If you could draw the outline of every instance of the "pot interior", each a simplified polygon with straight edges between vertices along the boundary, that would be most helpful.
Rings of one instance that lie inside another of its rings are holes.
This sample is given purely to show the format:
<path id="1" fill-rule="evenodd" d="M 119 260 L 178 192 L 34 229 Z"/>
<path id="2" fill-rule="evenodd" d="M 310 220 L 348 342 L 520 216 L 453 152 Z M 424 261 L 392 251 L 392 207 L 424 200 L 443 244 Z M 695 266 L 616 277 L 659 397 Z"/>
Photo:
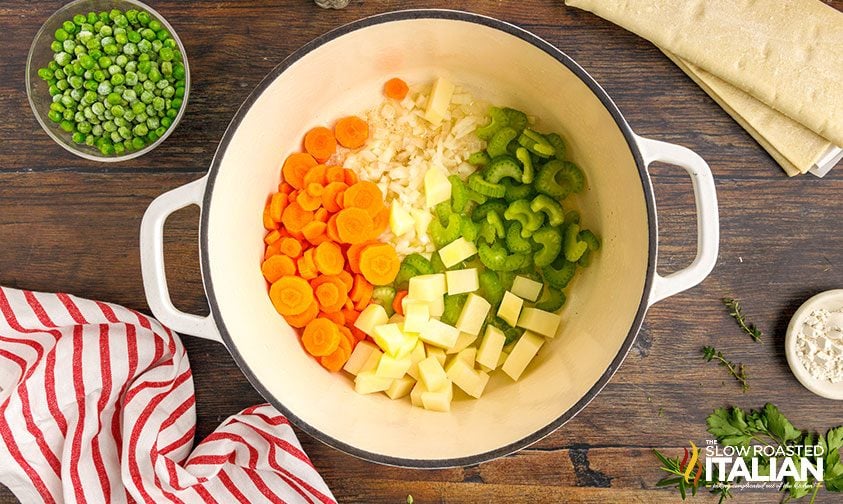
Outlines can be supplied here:
<path id="1" fill-rule="evenodd" d="M 201 228 L 203 272 L 214 316 L 236 359 L 258 389 L 303 429 L 334 446 L 377 462 L 424 467 L 474 463 L 524 447 L 561 425 L 599 391 L 628 350 L 644 312 L 650 233 L 649 206 L 642 175 L 624 132 L 610 111 L 615 105 L 601 100 L 575 72 L 583 72 L 572 62 L 570 68 L 528 39 L 544 44 L 512 26 L 476 16 L 432 11 L 409 11 L 374 21 L 370 19 L 317 41 L 290 58 L 254 92 L 227 133 L 212 169 Z M 261 214 L 268 197 L 277 188 L 282 160 L 298 148 L 305 132 L 315 125 L 329 125 L 343 115 L 360 114 L 380 100 L 383 82 L 394 75 L 415 83 L 444 76 L 491 103 L 516 107 L 541 119 L 540 129 L 560 131 L 568 142 L 572 157 L 588 174 L 588 190 L 576 199 L 586 227 L 596 230 L 604 244 L 591 267 L 581 271 L 570 287 L 560 335 L 548 342 L 518 383 L 499 372 L 494 374 L 481 400 L 472 400 L 458 392 L 450 413 L 435 413 L 412 407 L 407 400 L 393 401 L 382 394 L 358 395 L 347 376 L 328 373 L 304 352 L 295 333 L 272 308 L 260 269 L 264 248 Z"/>

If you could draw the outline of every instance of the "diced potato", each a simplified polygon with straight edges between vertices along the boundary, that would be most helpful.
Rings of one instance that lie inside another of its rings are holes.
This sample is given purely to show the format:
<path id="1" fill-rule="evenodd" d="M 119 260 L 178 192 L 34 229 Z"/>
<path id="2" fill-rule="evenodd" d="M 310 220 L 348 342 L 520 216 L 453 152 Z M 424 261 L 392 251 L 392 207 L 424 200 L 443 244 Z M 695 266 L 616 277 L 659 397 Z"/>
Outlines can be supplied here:
<path id="1" fill-rule="evenodd" d="M 362 394 L 367 394 L 384 391 L 388 389 L 392 383 L 393 379 L 378 376 L 372 371 L 365 371 L 358 374 L 355 379 L 355 392 Z"/>
<path id="2" fill-rule="evenodd" d="M 429 357 L 433 357 L 439 362 L 441 366 L 444 366 L 447 356 L 444 349 L 434 346 L 426 345 L 426 355 Z"/>
<path id="3" fill-rule="evenodd" d="M 433 317 L 441 317 L 444 312 L 444 297 L 437 297 L 439 298 L 429 301 L 428 301 L 430 316 Z"/>
<path id="4" fill-rule="evenodd" d="M 433 356 L 428 356 L 418 364 L 419 373 L 421 382 L 424 383 L 426 389 L 431 391 L 440 389 L 447 378 L 445 371 L 439 361 Z"/>
<path id="5" fill-rule="evenodd" d="M 534 308 L 523 308 L 518 319 L 517 326 L 550 338 L 554 337 L 561 322 L 561 316 L 557 314 Z"/>
<path id="6" fill-rule="evenodd" d="M 405 337 L 398 324 L 387 324 L 379 325 L 374 328 L 372 336 L 375 342 L 384 352 L 393 356 L 398 354 L 405 340 Z"/>
<path id="7" fill-rule="evenodd" d="M 404 306 L 405 319 L 404 320 L 404 331 L 407 332 L 420 333 L 427 324 L 430 318 L 429 305 L 430 303 L 418 300 L 409 300 Z"/>
<path id="8" fill-rule="evenodd" d="M 450 200 L 452 187 L 444 170 L 436 166 L 430 166 L 425 173 L 424 178 L 424 185 L 426 208 L 432 208 L 439 203 Z"/>
<path id="9" fill-rule="evenodd" d="M 420 340 L 418 340 L 415 347 L 410 353 L 411 366 L 406 373 L 417 381 L 419 379 L 418 368 L 418 363 L 426 358 L 426 354 L 425 347 L 424 343 Z"/>
<path id="10" fill-rule="evenodd" d="M 450 348 L 445 352 L 448 354 L 452 354 L 457 353 L 464 349 L 473 343 L 477 338 L 477 336 L 466 333 L 461 332 L 457 339 L 456 343 Z"/>
<path id="11" fill-rule="evenodd" d="M 473 368 L 475 364 L 478 349 L 475 347 L 470 347 L 465 349 L 458 353 L 456 357 L 464 361 Z"/>
<path id="12" fill-rule="evenodd" d="M 487 316 L 491 308 L 491 304 L 486 299 L 471 292 L 467 298 L 459 317 L 456 326 L 460 331 L 474 335 L 478 335 Z"/>
<path id="13" fill-rule="evenodd" d="M 398 358 L 385 354 L 380 359 L 375 374 L 380 377 L 394 379 L 402 378 L 406 373 L 412 363 L 409 355 Z"/>
<path id="14" fill-rule="evenodd" d="M 412 405 L 420 408 L 424 407 L 421 398 L 422 393 L 426 392 L 427 390 L 424 386 L 424 384 L 420 381 L 417 380 L 410 393 L 410 397 Z"/>
<path id="15" fill-rule="evenodd" d="M 501 303 L 497 312 L 497 316 L 506 321 L 509 325 L 514 327 L 517 323 L 521 311 L 523 306 L 523 300 L 509 291 L 506 291 L 502 299 Z"/>
<path id="16" fill-rule="evenodd" d="M 538 298 L 544 285 L 540 283 L 528 278 L 520 276 L 516 276 L 513 282 L 511 290 L 513 294 L 528 301 L 535 302 Z"/>
<path id="17" fill-rule="evenodd" d="M 478 273 L 476 268 L 467 268 L 469 269 L 451 270 L 445 272 L 446 277 L 447 295 L 454 295 L 464 293 L 473 292 L 479 289 L 479 282 Z"/>
<path id="18" fill-rule="evenodd" d="M 391 205 L 390 216 L 390 229 L 397 238 L 407 233 L 412 230 L 416 222 L 404 206 L 399 203 L 398 200 L 393 200 Z"/>
<path id="19" fill-rule="evenodd" d="M 394 323 L 400 325 L 398 326 L 403 326 L 403 322 L 404 322 L 405 318 L 404 316 L 396 312 L 392 316 L 391 315 L 387 321 L 387 323 Z"/>
<path id="20" fill-rule="evenodd" d="M 465 239 L 464 237 L 460 237 L 441 248 L 438 252 L 444 265 L 449 268 L 473 256 L 478 252 L 474 243 Z"/>
<path id="21" fill-rule="evenodd" d="M 534 357 L 545 340 L 541 336 L 527 330 L 517 342 L 501 368 L 502 370 L 514 380 L 518 380 L 526 367 Z"/>
<path id="22" fill-rule="evenodd" d="M 472 397 L 479 398 L 482 394 L 489 379 L 489 375 L 485 372 L 476 370 L 462 359 L 457 358 L 450 363 L 446 371 L 448 377 L 454 385 L 460 388 Z"/>
<path id="23" fill-rule="evenodd" d="M 500 354 L 506 339 L 504 333 L 499 329 L 491 325 L 487 325 L 485 333 L 477 352 L 476 362 L 492 370 L 496 368 Z"/>
<path id="24" fill-rule="evenodd" d="M 440 347 L 444 349 L 453 347 L 456 342 L 460 332 L 457 328 L 442 322 L 436 319 L 430 319 L 419 334 L 419 338 L 426 343 Z"/>
<path id="25" fill-rule="evenodd" d="M 428 211 L 414 208 L 410 209 L 410 213 L 414 220 L 416 237 L 427 237 L 427 230 L 429 225 L 433 218 L 432 214 Z"/>
<path id="26" fill-rule="evenodd" d="M 446 378 L 442 386 L 436 389 L 426 391 L 421 393 L 421 399 L 423 407 L 427 410 L 433 411 L 446 412 L 450 411 L 450 407 L 453 396 L 453 389 L 451 380 Z"/>
<path id="27" fill-rule="evenodd" d="M 368 341 L 362 341 L 356 345 L 343 368 L 346 371 L 353 375 L 357 375 L 360 371 L 371 355 L 375 352 L 381 353 L 377 346 Z"/>
<path id="28" fill-rule="evenodd" d="M 394 356 L 398 358 L 410 355 L 410 354 L 417 345 L 419 341 L 419 336 L 415 333 L 411 333 L 404 331 L 403 334 L 405 339 Z"/>
<path id="29" fill-rule="evenodd" d="M 438 126 L 443 119 L 448 109 L 455 87 L 453 83 L 443 77 L 439 77 L 434 83 L 425 108 L 424 118 L 434 126 Z"/>
<path id="30" fill-rule="evenodd" d="M 499 358 L 497 363 L 497 367 L 500 367 L 505 361 L 509 355 L 509 353 L 505 351 L 502 351 Z"/>
<path id="31" fill-rule="evenodd" d="M 391 385 L 385 392 L 387 396 L 394 400 L 407 396 L 411 391 L 416 383 L 416 380 L 405 375 L 404 377 L 393 380 Z"/>
<path id="32" fill-rule="evenodd" d="M 378 347 L 369 357 L 361 367 L 357 374 L 359 374 L 363 372 L 370 371 L 374 372 L 379 364 L 381 358 L 384 354 Z"/>
<path id="33" fill-rule="evenodd" d="M 380 305 L 373 303 L 367 306 L 360 314 L 353 325 L 369 336 L 373 336 L 375 327 L 387 323 L 389 317 L 385 309 Z"/>
<path id="34" fill-rule="evenodd" d="M 408 293 L 405 299 L 412 300 L 433 301 L 444 296 L 447 291 L 445 276 L 442 272 L 437 274 L 422 275 L 410 278 L 409 282 Z"/>

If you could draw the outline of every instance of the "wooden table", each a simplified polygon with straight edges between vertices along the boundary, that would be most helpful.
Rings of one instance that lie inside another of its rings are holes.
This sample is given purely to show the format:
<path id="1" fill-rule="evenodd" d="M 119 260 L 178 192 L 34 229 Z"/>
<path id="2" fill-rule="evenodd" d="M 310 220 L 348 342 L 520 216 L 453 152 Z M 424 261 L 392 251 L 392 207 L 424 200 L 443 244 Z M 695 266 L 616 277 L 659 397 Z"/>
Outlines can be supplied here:
<path id="1" fill-rule="evenodd" d="M 823 429 L 842 423 L 842 404 L 814 396 L 800 386 L 787 367 L 783 347 L 786 324 L 799 304 L 814 293 L 843 286 L 843 250 L 839 240 L 842 218 L 843 167 L 821 180 L 810 175 L 788 179 L 773 161 L 735 122 L 651 44 L 587 12 L 567 8 L 558 0 L 435 2 L 428 6 L 470 10 L 512 22 L 543 37 L 579 62 L 610 93 L 636 133 L 684 145 L 704 156 L 715 173 L 721 214 L 720 262 L 704 284 L 653 306 L 625 364 L 591 405 L 556 433 L 515 455 L 474 467 L 429 471 L 387 468 L 352 458 L 300 433 L 301 442 L 341 503 L 401 503 L 412 493 L 416 502 L 677 502 L 676 493 L 653 488 L 661 473 L 649 449 L 656 446 L 676 455 L 687 442 L 707 440 L 704 419 L 714 408 L 727 405 L 757 407 L 773 401 L 801 428 Z M 294 49 L 332 28 L 370 14 L 419 6 L 414 1 L 354 1 L 343 11 L 324 11 L 309 1 L 150 1 L 176 28 L 187 46 L 193 78 L 189 107 L 182 123 L 166 142 L 143 158 L 115 165 L 92 163 L 64 152 L 40 129 L 27 104 L 24 82 L 25 61 L 30 42 L 43 21 L 64 2 L 5 0 L 0 8 L 4 48 L 0 72 L 0 284 L 18 288 L 67 292 L 148 311 L 139 269 L 138 230 L 142 214 L 154 196 L 204 175 L 229 120 L 258 81 Z M 193 366 L 197 399 L 197 439 L 202 439 L 224 418 L 262 400 L 220 345 L 184 337 Z M 693 203 L 688 176 L 675 167 L 657 166 L 653 170 L 660 220 L 660 269 L 671 272 L 691 261 L 695 244 Z M 167 229 L 166 249 L 172 294 L 179 308 L 197 313 L 207 312 L 198 266 L 197 209 L 174 214 Z M 702 360 L 699 348 L 710 343 L 748 366 L 751 389 L 745 395 L 723 369 Z M 740 297 L 749 317 L 764 331 L 763 344 L 755 344 L 740 331 L 721 304 L 721 296 Z M 738 502 L 776 502 L 776 491 L 740 495 Z M 0 503 L 16 502 L 10 492 L 0 488 Z M 828 2 L 840 11 L 842 1 Z"/>

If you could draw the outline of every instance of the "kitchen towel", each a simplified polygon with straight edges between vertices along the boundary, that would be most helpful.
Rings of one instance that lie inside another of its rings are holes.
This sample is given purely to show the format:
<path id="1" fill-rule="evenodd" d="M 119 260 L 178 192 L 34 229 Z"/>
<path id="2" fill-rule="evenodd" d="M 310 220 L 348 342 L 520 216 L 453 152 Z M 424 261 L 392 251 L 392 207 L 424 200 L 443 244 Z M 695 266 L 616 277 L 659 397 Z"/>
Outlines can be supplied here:
<path id="1" fill-rule="evenodd" d="M 843 14 L 817 0 L 692 0 L 685 2 L 654 0 L 565 0 L 568 5 L 588 10 L 653 42 L 697 83 L 762 145 L 789 175 L 810 172 L 822 177 L 839 160 L 843 143 L 843 53 Z"/>
<path id="2" fill-rule="evenodd" d="M 23 503 L 100 503 L 141 502 L 145 503 L 242 502 L 335 503 L 335 499 L 301 447 L 287 419 L 268 404 L 251 407 L 227 419 L 194 449 L 195 409 L 193 380 L 187 355 L 178 336 L 153 319 L 123 307 L 62 294 L 46 294 L 0 287 L 0 479 Z"/>

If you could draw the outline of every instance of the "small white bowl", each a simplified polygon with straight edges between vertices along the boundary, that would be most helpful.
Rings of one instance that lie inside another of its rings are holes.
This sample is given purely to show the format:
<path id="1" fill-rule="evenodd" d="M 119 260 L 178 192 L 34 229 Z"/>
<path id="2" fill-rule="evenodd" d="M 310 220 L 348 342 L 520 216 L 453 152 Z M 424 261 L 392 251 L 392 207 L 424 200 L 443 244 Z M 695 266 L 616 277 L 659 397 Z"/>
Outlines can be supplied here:
<path id="1" fill-rule="evenodd" d="M 797 335 L 805 320 L 812 311 L 821 308 L 832 310 L 840 310 L 843 306 L 843 289 L 836 289 L 823 292 L 808 299 L 794 314 L 787 329 L 785 344 L 786 356 L 791 370 L 800 383 L 810 391 L 822 397 L 837 400 L 843 400 L 843 382 L 832 383 L 814 378 L 803 365 L 797 353 Z"/>

